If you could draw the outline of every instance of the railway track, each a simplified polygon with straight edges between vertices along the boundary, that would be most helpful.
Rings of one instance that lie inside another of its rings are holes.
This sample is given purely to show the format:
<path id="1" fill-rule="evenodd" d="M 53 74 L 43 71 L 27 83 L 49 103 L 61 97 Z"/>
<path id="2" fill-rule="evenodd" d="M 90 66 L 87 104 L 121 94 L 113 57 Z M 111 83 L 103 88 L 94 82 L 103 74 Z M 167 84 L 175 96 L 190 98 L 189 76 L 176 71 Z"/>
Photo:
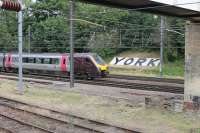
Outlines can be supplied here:
<path id="1" fill-rule="evenodd" d="M 0 133 L 11 133 L 13 132 L 9 130 L 2 127 L 0 127 Z M 0 117 L 0 119 L 1 119 L 1 118 Z"/>
<path id="2" fill-rule="evenodd" d="M 106 86 L 117 87 L 121 88 L 132 89 L 141 90 L 150 91 L 167 92 L 177 94 L 184 94 L 184 89 L 183 80 L 166 79 L 154 78 L 140 77 L 122 76 L 122 78 L 121 79 L 119 75 L 112 75 L 108 78 L 102 79 L 88 80 L 84 80 L 76 79 L 75 82 L 78 83 L 95 85 Z M 69 80 L 69 78 L 68 77 L 52 76 L 47 75 L 29 74 L 29 75 L 25 74 L 24 77 L 39 79 L 43 79 L 55 81 L 55 80 L 60 81 L 68 82 Z M 1 72 L 0 74 L 12 76 L 17 76 L 17 74 L 11 73 L 3 73 Z M 37 81 L 40 83 L 43 83 L 39 81 Z"/>
<path id="3" fill-rule="evenodd" d="M 156 81 L 160 82 L 171 83 L 184 84 L 184 80 L 182 79 L 176 79 L 162 78 L 152 77 L 148 77 L 134 76 L 120 75 L 109 75 L 108 78 L 124 79 L 129 80 L 135 80 L 150 81 Z"/>
<path id="4" fill-rule="evenodd" d="M 34 125 L 12 117 L 1 113 L 0 116 L 0 124 L 2 131 L 2 132 L 9 133 L 28 133 L 32 132 L 43 133 L 51 133 L 45 130 L 46 129 L 41 129 L 41 128 Z"/>
<path id="5" fill-rule="evenodd" d="M 107 86 L 123 88 L 132 89 L 140 90 L 151 91 L 166 92 L 178 94 L 183 94 L 184 92 L 184 88 L 178 85 L 176 86 L 177 85 L 172 86 L 168 85 L 159 85 L 153 84 L 155 85 L 150 84 L 138 83 L 122 82 L 118 81 L 102 80 L 98 80 L 94 82 L 88 81 L 81 81 L 77 83 L 85 83 L 95 85 Z"/>
<path id="6" fill-rule="evenodd" d="M 12 130 L 8 128 L 6 128 L 15 133 L 22 133 L 23 130 L 30 132 L 30 128 L 35 130 L 38 132 L 60 133 L 114 133 L 141 133 L 138 131 L 130 130 L 130 129 L 122 127 L 116 126 L 102 122 L 100 122 L 93 120 L 89 120 L 89 119 L 70 114 L 59 112 L 55 110 L 33 105 L 18 101 L 9 99 L 4 97 L 0 97 L 0 119 L 5 120 L 3 121 L 8 121 L 9 125 L 13 125 L 14 126 L 17 122 L 19 128 L 16 129 L 19 131 L 12 131 Z"/>

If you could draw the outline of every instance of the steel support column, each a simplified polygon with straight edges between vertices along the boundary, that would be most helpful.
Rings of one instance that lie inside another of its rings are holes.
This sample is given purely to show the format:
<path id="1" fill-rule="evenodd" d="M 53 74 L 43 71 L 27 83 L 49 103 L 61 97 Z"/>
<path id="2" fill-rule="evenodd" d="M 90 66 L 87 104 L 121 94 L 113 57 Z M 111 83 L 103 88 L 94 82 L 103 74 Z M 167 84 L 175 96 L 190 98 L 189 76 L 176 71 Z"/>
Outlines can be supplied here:
<path id="1" fill-rule="evenodd" d="M 19 70 L 18 68 L 19 78 L 18 89 L 20 93 L 23 93 L 24 89 L 23 91 L 23 80 L 22 65 L 22 51 L 23 47 L 22 49 L 23 45 L 23 29 L 22 31 L 23 25 L 23 14 L 22 10 L 18 12 L 18 42 L 19 42 L 18 46 L 18 50 L 19 62 L 18 66 Z M 20 4 L 21 6 L 22 4 L 22 0 L 18 0 Z"/>
<path id="2" fill-rule="evenodd" d="M 163 75 L 163 56 L 164 42 L 164 32 L 165 28 L 164 23 L 164 18 L 162 15 L 161 17 L 160 32 L 160 76 L 162 79 Z"/>
<path id="3" fill-rule="evenodd" d="M 73 88 L 74 86 L 74 3 L 75 5 L 74 0 L 70 0 L 69 2 L 70 8 L 70 88 Z"/>

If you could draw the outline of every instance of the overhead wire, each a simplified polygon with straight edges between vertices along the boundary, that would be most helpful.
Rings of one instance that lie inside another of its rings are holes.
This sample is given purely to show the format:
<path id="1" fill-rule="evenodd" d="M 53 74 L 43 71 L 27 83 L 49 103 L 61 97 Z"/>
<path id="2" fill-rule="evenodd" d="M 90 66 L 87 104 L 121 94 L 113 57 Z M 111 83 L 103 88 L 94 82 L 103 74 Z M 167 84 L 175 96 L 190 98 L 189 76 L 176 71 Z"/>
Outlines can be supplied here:
<path id="1" fill-rule="evenodd" d="M 118 10 L 121 11 L 128 11 L 126 10 L 131 11 L 138 11 L 146 9 L 158 8 L 162 7 L 177 6 L 185 5 L 192 4 L 199 4 L 200 2 L 191 2 L 187 3 L 182 3 L 170 5 L 156 6 L 150 7 L 140 8 L 134 9 L 130 9 Z M 135 25 L 137 24 L 133 24 L 125 22 L 117 22 L 118 23 L 130 25 Z M 34 9 L 33 8 L 34 12 L 38 12 L 40 13 L 45 10 L 38 10 Z M 89 14 L 94 14 L 95 13 L 95 14 L 99 12 L 90 12 Z M 104 18 L 104 21 L 110 21 L 110 22 L 113 20 L 108 20 L 110 19 L 106 20 Z M 104 13 L 109 13 L 109 11 L 107 11 Z M 82 15 L 82 13 L 84 12 L 78 12 L 81 13 L 81 17 Z M 61 16 L 65 16 L 63 13 Z M 85 15 L 89 13 L 87 11 L 87 13 Z M 141 25 L 139 26 L 143 26 L 145 25 Z M 49 10 L 52 11 L 53 13 L 53 10 Z M 116 22 L 117 21 L 114 21 L 112 22 Z M 80 19 L 78 18 L 77 18 L 75 19 Z M 113 12 L 112 10 L 111 12 Z M 58 15 L 57 13 L 56 15 Z"/>
<path id="2" fill-rule="evenodd" d="M 138 9 L 127 9 L 128 11 L 139 11 L 139 10 L 150 9 L 150 8 L 152 9 L 153 8 L 167 7 L 167 6 L 156 6 L 156 7 L 149 7 L 147 8 L 147 7 L 146 8 L 138 8 Z M 137 26 L 142 26 L 143 25 L 131 24 L 131 23 L 126 23 L 126 22 L 117 22 L 117 23 L 120 23 L 125 25 L 132 25 L 133 26 L 133 25 L 136 26 L 137 25 Z M 197 2 L 196 3 L 189 3 L 189 4 L 197 4 Z M 144 27 L 141 27 L 141 29 L 145 29 Z M 110 21 L 110 20 L 106 20 L 104 19 L 105 21 Z M 153 30 L 155 27 L 151 27 Z M 170 6 L 175 6 L 175 5 L 170 5 Z M 183 5 L 183 4 L 179 4 L 179 5 Z M 186 3 L 184 4 L 185 5 L 185 4 L 188 4 L 188 3 Z M 124 30 L 124 29 L 121 29 L 121 30 Z M 125 30 L 128 30 L 128 29 L 125 29 Z M 198 2 L 199 4 L 200 2 Z M 107 11 L 106 13 L 108 13 Z M 116 22 L 115 20 L 114 22 Z M 148 28 L 150 28 L 150 26 Z M 129 29 L 130 31 L 131 29 Z M 58 48 L 57 46 L 56 48 Z M 146 28 L 147 29 L 147 27 Z M 124 11 L 124 10 L 123 10 Z M 126 10 L 125 10 L 126 11 Z M 94 12 L 93 13 L 94 13 Z M 178 27 L 177 27 L 178 28 Z M 53 41 L 53 40 L 52 40 Z"/>

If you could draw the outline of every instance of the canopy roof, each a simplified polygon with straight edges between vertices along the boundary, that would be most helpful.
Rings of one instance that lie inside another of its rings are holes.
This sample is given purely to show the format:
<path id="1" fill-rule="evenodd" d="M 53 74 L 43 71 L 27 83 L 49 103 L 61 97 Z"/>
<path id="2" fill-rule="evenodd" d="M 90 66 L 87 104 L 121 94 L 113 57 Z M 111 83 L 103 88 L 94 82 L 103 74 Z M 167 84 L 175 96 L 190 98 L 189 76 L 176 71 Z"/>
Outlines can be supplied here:
<path id="1" fill-rule="evenodd" d="M 199 21 L 200 23 L 200 0 L 198 3 L 198 0 L 79 0 L 81 1 L 93 4 L 97 4 L 109 6 L 114 7 L 130 9 L 138 9 L 139 11 L 143 11 L 152 13 L 170 16 L 174 16 L 184 18 L 190 19 L 192 21 Z"/>

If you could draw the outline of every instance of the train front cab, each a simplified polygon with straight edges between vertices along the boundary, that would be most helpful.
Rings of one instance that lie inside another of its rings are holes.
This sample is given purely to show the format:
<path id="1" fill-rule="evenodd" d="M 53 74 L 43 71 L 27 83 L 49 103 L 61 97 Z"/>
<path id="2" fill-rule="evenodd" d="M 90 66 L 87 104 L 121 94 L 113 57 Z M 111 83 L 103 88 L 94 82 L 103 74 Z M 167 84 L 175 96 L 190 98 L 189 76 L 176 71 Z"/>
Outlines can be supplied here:
<path id="1" fill-rule="evenodd" d="M 100 76 L 100 72 L 99 69 L 90 57 L 89 56 L 84 59 L 85 60 L 84 63 L 84 67 L 86 74 L 86 76 L 90 79 L 98 78 Z"/>
<path id="2" fill-rule="evenodd" d="M 95 54 L 93 54 L 93 57 L 94 61 L 98 68 L 99 68 L 101 77 L 107 77 L 109 73 L 109 68 L 107 64 L 105 62 L 99 55 Z"/>
<path id="3" fill-rule="evenodd" d="M 97 77 L 98 77 L 99 73 L 98 74 L 98 70 L 94 63 L 92 61 L 90 57 L 91 56 L 89 56 L 85 54 L 75 54 L 74 57 L 74 73 L 76 77 L 78 77 L 88 79 L 93 79 Z M 68 73 L 68 76 L 70 76 L 70 58 L 69 54 L 64 54 L 61 56 L 60 63 L 60 69 L 62 72 L 62 74 L 64 74 Z"/>
<path id="4" fill-rule="evenodd" d="M 99 75 L 98 69 L 91 59 L 90 56 L 80 54 L 76 54 L 78 55 L 75 55 L 74 60 L 74 72 L 76 76 L 78 76 L 82 77 L 86 79 L 93 79 L 98 77 Z"/>

